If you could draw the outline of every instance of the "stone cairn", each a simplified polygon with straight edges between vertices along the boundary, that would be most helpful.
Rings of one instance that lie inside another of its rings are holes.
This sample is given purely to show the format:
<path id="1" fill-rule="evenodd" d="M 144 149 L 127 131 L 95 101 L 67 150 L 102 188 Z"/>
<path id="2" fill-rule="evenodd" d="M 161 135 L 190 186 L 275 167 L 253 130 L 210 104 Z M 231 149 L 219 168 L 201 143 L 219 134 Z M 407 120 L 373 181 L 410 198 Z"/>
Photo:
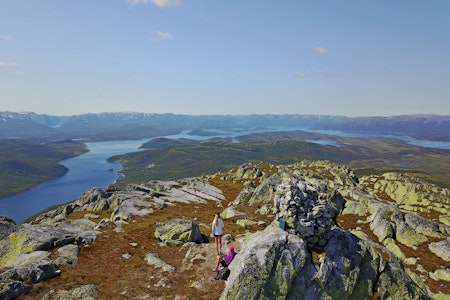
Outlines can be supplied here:
<path id="1" fill-rule="evenodd" d="M 275 211 L 277 219 L 280 223 L 280 227 L 284 227 L 287 232 L 299 235 L 307 244 L 310 249 L 318 252 L 322 252 L 330 237 L 331 227 L 336 224 L 336 219 L 338 211 L 335 207 L 331 206 L 329 200 L 336 196 L 336 192 L 332 195 L 319 192 L 321 188 L 320 186 L 300 180 L 295 182 L 290 178 L 284 178 L 281 184 L 277 185 L 274 197 L 274 201 Z M 341 200 L 343 198 L 337 193 Z"/>

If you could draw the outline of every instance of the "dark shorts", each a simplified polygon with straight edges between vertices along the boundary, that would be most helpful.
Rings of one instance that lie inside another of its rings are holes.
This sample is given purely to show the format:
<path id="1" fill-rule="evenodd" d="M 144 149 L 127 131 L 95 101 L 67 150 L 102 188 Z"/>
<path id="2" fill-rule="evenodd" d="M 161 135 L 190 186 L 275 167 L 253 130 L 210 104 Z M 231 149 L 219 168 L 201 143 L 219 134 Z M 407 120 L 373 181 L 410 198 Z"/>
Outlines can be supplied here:
<path id="1" fill-rule="evenodd" d="M 214 234 L 214 237 L 222 237 L 222 235 L 218 235 Z"/>

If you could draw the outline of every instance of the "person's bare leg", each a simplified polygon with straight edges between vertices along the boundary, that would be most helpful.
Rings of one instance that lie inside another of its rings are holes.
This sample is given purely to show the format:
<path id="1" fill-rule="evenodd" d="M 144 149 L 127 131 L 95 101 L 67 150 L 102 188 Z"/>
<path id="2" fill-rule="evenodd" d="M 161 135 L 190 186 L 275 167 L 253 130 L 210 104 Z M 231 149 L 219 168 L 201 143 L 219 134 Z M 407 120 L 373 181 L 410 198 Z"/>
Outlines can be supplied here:
<path id="1" fill-rule="evenodd" d="M 222 248 L 222 237 L 220 236 L 218 240 L 219 245 L 217 253 L 220 254 L 220 252 Z"/>
<path id="2" fill-rule="evenodd" d="M 216 247 L 216 251 L 219 255 L 219 241 L 220 237 L 215 236 L 215 243 Z M 221 244 L 221 241 L 220 242 Z"/>
<path id="3" fill-rule="evenodd" d="M 222 259 L 223 258 L 219 255 L 217 255 L 217 261 L 215 269 L 217 272 L 219 269 L 220 263 Z"/>

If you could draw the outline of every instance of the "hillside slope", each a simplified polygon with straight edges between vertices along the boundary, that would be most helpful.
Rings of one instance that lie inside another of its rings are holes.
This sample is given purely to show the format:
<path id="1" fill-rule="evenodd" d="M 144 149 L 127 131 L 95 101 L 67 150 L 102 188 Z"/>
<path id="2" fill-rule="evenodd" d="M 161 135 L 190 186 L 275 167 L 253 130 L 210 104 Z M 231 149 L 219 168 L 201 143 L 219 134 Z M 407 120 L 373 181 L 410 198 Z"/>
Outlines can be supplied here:
<path id="1" fill-rule="evenodd" d="M 443 299 L 450 296 L 449 272 L 450 248 L 449 191 L 406 175 L 390 173 L 359 178 L 347 167 L 326 161 L 304 161 L 290 165 L 244 164 L 233 170 L 208 176 L 170 181 L 149 181 L 139 185 L 133 184 L 124 189 L 91 189 L 76 201 L 41 215 L 33 223 L 16 226 L 7 219 L 2 219 L 2 238 L 0 242 L 1 295 L 27 299 L 55 299 L 92 297 L 98 299 L 231 299 L 235 289 L 243 291 L 239 277 L 251 279 L 247 283 L 260 298 L 269 291 L 276 298 L 302 299 L 308 295 L 297 293 L 298 287 L 321 299 L 354 299 L 355 295 L 376 299 L 389 297 L 407 299 Z M 162 224 L 173 219 L 190 220 L 197 224 L 204 239 L 209 235 L 212 218 L 216 211 L 221 211 L 226 223 L 224 241 L 237 247 L 240 256 L 251 258 L 251 253 L 283 253 L 288 256 L 264 256 L 273 263 L 274 269 L 265 277 L 254 277 L 267 271 L 251 260 L 236 259 L 228 283 L 212 280 L 216 256 L 213 242 L 200 243 L 178 242 L 176 236 L 163 242 L 155 237 L 155 231 Z M 282 250 L 279 243 L 271 243 L 270 233 L 279 230 L 276 220 L 281 217 L 286 220 L 285 236 L 296 243 Z M 299 219 L 307 216 L 300 191 L 307 198 L 323 204 L 311 207 L 312 231 L 298 225 Z M 366 249 L 363 256 L 352 254 L 352 245 Z M 373 266 L 371 257 L 377 257 L 377 264 Z M 242 299 L 251 298 L 249 291 Z M 291 263 L 295 256 L 300 263 Z"/>

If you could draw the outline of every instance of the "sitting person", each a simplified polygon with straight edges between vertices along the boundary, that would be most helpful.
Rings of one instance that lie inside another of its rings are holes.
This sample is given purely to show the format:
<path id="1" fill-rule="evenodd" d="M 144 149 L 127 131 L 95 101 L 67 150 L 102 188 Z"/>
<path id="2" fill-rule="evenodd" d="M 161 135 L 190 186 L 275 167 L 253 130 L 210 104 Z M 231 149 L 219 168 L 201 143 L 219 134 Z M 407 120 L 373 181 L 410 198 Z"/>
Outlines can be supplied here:
<path id="1" fill-rule="evenodd" d="M 233 245 L 229 246 L 229 250 L 228 254 L 223 257 L 219 253 L 216 266 L 214 270 L 217 272 L 218 272 L 220 268 L 219 268 L 220 266 L 224 267 L 228 267 L 228 266 L 232 261 L 237 253 L 234 251 L 235 249 Z"/>

